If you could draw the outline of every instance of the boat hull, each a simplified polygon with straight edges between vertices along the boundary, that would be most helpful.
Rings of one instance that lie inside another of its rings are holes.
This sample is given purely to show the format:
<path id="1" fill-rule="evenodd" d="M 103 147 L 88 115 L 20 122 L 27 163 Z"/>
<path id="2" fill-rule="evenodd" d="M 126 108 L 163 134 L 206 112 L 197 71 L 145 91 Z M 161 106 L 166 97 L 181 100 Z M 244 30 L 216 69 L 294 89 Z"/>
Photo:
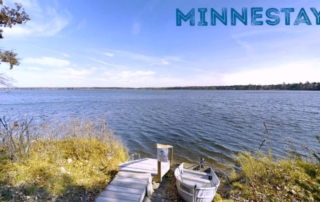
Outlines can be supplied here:
<path id="1" fill-rule="evenodd" d="M 220 182 L 214 172 L 210 174 L 212 176 L 210 180 L 205 179 L 205 178 L 210 176 L 203 172 L 188 171 L 184 169 L 183 168 L 183 163 L 175 170 L 176 184 L 179 196 L 182 198 L 187 202 L 212 202 L 213 199 L 215 195 Z M 187 174 L 187 172 L 191 172 Z"/>

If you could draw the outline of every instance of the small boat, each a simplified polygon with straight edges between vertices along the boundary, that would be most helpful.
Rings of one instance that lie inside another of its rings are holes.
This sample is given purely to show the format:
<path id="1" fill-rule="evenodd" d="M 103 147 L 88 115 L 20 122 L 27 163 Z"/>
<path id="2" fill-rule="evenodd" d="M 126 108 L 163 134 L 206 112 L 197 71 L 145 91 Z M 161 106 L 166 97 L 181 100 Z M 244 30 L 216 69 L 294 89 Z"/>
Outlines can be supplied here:
<path id="1" fill-rule="evenodd" d="M 174 173 L 176 180 L 176 184 L 179 195 L 187 202 L 212 202 L 215 195 L 220 184 L 220 180 L 219 179 L 211 167 L 209 168 L 209 172 L 203 172 L 186 169 L 185 170 L 183 162 L 178 168 L 177 167 Z"/>

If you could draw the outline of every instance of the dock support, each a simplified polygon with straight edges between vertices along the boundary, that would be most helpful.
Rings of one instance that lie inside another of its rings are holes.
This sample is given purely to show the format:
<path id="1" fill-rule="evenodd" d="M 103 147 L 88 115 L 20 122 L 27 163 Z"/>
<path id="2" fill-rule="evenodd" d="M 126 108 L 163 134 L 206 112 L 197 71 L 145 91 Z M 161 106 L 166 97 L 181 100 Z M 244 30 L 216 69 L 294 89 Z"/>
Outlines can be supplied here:
<path id="1" fill-rule="evenodd" d="M 158 160 L 157 164 L 158 174 L 155 179 L 156 182 L 160 183 L 162 180 L 162 169 L 161 162 L 167 162 L 169 159 L 170 163 L 170 168 L 173 164 L 173 147 L 170 145 L 157 144 L 159 143 L 156 144 L 157 148 L 157 154 Z M 166 153 L 163 151 L 167 151 Z M 159 153 L 162 152 L 161 154 Z M 162 159 L 161 157 L 162 155 Z"/>
<path id="2" fill-rule="evenodd" d="M 162 180 L 161 173 L 162 175 L 161 170 L 161 162 L 159 161 L 157 162 L 158 166 L 157 164 L 158 173 L 156 181 L 157 182 L 159 183 L 163 181 Z"/>

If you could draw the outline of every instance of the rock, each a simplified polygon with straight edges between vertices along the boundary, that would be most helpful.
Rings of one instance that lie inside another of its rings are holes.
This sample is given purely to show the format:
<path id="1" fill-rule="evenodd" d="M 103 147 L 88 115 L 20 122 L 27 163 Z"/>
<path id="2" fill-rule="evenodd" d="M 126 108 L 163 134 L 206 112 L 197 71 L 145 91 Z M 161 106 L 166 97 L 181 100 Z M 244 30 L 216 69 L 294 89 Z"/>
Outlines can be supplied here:
<path id="1" fill-rule="evenodd" d="M 291 190 L 290 193 L 294 195 L 298 194 L 293 190 Z"/>
<path id="2" fill-rule="evenodd" d="M 144 202 L 151 202 L 150 198 L 149 197 L 145 197 L 143 201 Z"/>
<path id="3" fill-rule="evenodd" d="M 151 197 L 151 196 L 153 192 L 153 186 L 150 181 L 147 186 L 147 196 Z"/>
<path id="4" fill-rule="evenodd" d="M 154 190 L 159 188 L 160 184 L 161 183 L 152 182 L 152 186 Z"/>
<path id="5" fill-rule="evenodd" d="M 24 188 L 24 187 L 26 183 L 25 181 L 23 181 L 19 182 L 19 183 L 15 185 L 15 187 L 20 189 Z"/>
<path id="6" fill-rule="evenodd" d="M 65 168 L 64 167 L 60 167 L 60 171 L 63 173 L 66 173 L 67 172 Z"/>

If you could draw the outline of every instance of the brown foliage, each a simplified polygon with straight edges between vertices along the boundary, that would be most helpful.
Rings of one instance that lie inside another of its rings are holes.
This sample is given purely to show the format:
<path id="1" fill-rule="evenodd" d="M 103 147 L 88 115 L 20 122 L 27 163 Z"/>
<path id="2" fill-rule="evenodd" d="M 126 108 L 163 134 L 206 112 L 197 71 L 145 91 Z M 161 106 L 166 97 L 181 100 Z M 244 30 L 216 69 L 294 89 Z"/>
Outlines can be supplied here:
<path id="1" fill-rule="evenodd" d="M 30 18 L 27 13 L 23 9 L 21 4 L 15 3 L 16 7 L 16 9 L 11 9 L 7 6 L 3 6 L 0 12 L 0 27 L 12 27 L 12 25 L 26 23 Z M 14 65 L 19 65 L 18 59 L 16 58 L 17 54 L 11 51 L 4 51 L 0 50 L 0 56 L 1 62 L 6 62 L 10 64 L 10 69 L 12 69 Z M 0 31 L 0 39 L 4 38 L 3 37 L 2 34 L 3 30 L 1 28 Z M 0 0 L 0 5 L 4 5 L 3 4 L 2 0 Z"/>

